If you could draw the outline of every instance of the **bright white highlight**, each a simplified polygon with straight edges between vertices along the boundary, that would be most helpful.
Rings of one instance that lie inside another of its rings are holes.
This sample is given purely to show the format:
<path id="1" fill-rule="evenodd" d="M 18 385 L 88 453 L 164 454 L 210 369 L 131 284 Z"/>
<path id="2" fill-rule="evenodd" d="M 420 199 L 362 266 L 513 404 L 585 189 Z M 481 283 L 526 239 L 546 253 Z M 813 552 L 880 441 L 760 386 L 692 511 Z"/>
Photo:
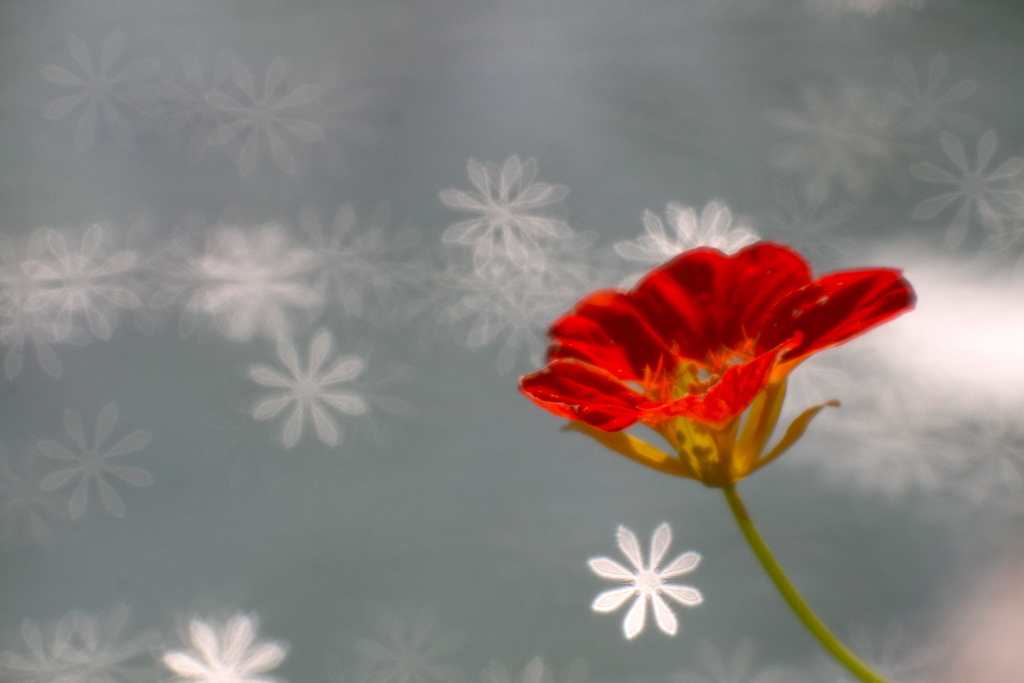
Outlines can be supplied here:
<path id="1" fill-rule="evenodd" d="M 598 576 L 613 581 L 627 583 L 625 587 L 617 588 L 601 593 L 594 601 L 592 607 L 597 612 L 613 612 L 632 599 L 633 603 L 622 624 L 626 639 L 633 639 L 644 630 L 648 602 L 653 608 L 655 621 L 660 629 L 670 636 L 678 632 L 678 620 L 663 595 L 682 605 L 693 607 L 703 603 L 702 594 L 694 587 L 665 583 L 671 579 L 687 574 L 697 567 L 701 556 L 694 552 L 687 552 L 679 556 L 662 569 L 660 565 L 671 542 L 671 529 L 667 523 L 661 523 L 652 535 L 649 563 L 644 562 L 637 537 L 627 527 L 619 526 L 616 535 L 618 546 L 633 567 L 629 569 L 606 557 L 590 559 L 589 566 Z"/>
<path id="2" fill-rule="evenodd" d="M 189 624 L 188 634 L 192 650 L 167 652 L 162 658 L 163 664 L 181 681 L 196 683 L 271 683 L 277 679 L 261 675 L 277 668 L 285 658 L 287 650 L 282 643 L 256 640 L 258 622 L 255 616 L 237 614 L 222 625 L 194 619 Z"/>

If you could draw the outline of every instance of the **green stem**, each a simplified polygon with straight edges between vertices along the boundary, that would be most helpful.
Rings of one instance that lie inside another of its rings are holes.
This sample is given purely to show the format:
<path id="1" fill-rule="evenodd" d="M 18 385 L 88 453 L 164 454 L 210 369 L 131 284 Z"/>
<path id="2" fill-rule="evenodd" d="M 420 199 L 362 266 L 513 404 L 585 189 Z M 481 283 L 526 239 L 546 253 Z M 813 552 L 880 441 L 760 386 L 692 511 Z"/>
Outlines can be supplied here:
<path id="1" fill-rule="evenodd" d="M 886 679 L 873 671 L 840 642 L 817 616 L 791 583 L 758 532 L 733 485 L 722 487 L 729 506 L 747 541 L 774 584 L 795 614 L 816 639 L 835 659 L 864 683 L 889 683 Z"/>

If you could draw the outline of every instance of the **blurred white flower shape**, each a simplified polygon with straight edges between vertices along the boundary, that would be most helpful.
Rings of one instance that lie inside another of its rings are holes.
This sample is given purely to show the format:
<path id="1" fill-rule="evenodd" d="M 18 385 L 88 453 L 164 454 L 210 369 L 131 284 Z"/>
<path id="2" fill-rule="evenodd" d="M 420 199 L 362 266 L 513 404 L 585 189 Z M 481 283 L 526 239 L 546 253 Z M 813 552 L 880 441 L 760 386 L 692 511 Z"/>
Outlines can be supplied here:
<path id="1" fill-rule="evenodd" d="M 666 218 L 674 233 L 671 237 L 660 218 L 649 210 L 645 211 L 643 221 L 646 233 L 634 240 L 615 243 L 615 250 L 621 257 L 631 261 L 654 265 L 662 263 L 681 253 L 699 247 L 710 247 L 731 254 L 759 239 L 758 233 L 742 223 L 733 224 L 733 217 L 729 209 L 723 202 L 716 200 L 708 203 L 698 218 L 695 209 L 670 202 L 666 208 Z"/>
<path id="2" fill-rule="evenodd" d="M 209 102 L 208 93 L 227 87 L 225 82 L 231 78 L 231 66 L 235 60 L 230 50 L 224 49 L 214 58 L 212 68 L 208 71 L 204 69 L 198 57 L 190 52 L 183 52 L 180 57 L 180 74 L 162 79 L 158 86 L 160 96 L 168 110 L 160 121 L 160 129 L 169 134 L 180 133 L 187 136 L 186 155 L 194 163 L 202 158 L 208 148 L 207 138 L 220 122 L 221 111 Z"/>
<path id="3" fill-rule="evenodd" d="M 648 602 L 652 605 L 656 624 L 665 634 L 674 635 L 678 632 L 678 621 L 665 597 L 685 606 L 693 607 L 701 604 L 704 598 L 696 588 L 666 582 L 671 579 L 687 574 L 699 565 L 700 555 L 694 552 L 683 553 L 662 568 L 661 563 L 671 542 L 671 529 L 667 523 L 661 523 L 652 534 L 649 562 L 645 563 L 636 534 L 624 526 L 619 526 L 616 535 L 617 543 L 633 569 L 629 569 L 606 557 L 590 559 L 589 565 L 593 572 L 602 578 L 629 584 L 624 587 L 612 589 L 597 596 L 592 605 L 595 612 L 613 612 L 632 599 L 632 603 L 622 625 L 626 639 L 633 639 L 641 633 L 645 626 Z"/>
<path id="4" fill-rule="evenodd" d="M 363 657 L 364 672 L 361 680 L 367 683 L 461 683 L 465 678 L 460 671 L 446 664 L 443 660 L 460 649 L 463 639 L 457 634 L 442 631 L 435 624 L 432 610 L 422 610 L 409 624 L 394 614 L 385 615 L 381 623 L 385 643 L 362 639 L 356 642 L 355 646 Z"/>
<path id="5" fill-rule="evenodd" d="M 237 166 L 241 176 L 251 175 L 257 166 L 261 144 L 267 145 L 275 165 L 287 175 L 297 175 L 296 159 L 288 147 L 289 138 L 296 138 L 308 144 L 324 139 L 324 130 L 308 118 L 312 115 L 307 109 L 320 98 L 320 88 L 311 84 L 302 84 L 290 89 L 284 85 L 287 69 L 284 59 L 276 58 L 268 66 L 261 90 L 257 92 L 251 72 L 240 62 L 234 60 L 231 71 L 234 87 L 214 90 L 207 93 L 207 100 L 216 110 L 221 121 L 207 136 L 206 144 L 222 147 L 238 137 L 244 138 L 237 155 Z"/>
<path id="6" fill-rule="evenodd" d="M 58 341 L 53 322 L 46 319 L 47 311 L 34 310 L 29 302 L 33 299 L 36 284 L 34 278 L 23 269 L 23 256 L 20 249 L 9 236 L 3 235 L 0 239 L 0 343 L 8 347 L 4 359 L 4 373 L 10 380 L 19 375 L 23 369 L 27 346 L 31 346 L 34 350 L 40 366 L 45 373 L 58 379 L 63 371 L 61 361 L 51 346 Z"/>
<path id="7" fill-rule="evenodd" d="M 444 307 L 439 320 L 465 333 L 465 344 L 472 351 L 500 342 L 497 364 L 499 374 L 508 374 L 520 356 L 525 355 L 534 365 L 541 361 L 546 340 L 545 333 L 552 320 L 569 308 L 581 295 L 590 289 L 588 270 L 584 265 L 551 258 L 544 269 L 512 269 L 481 273 L 474 269 L 450 268 L 444 275 L 442 286 L 445 295 L 450 295 L 456 300 Z"/>
<path id="8" fill-rule="evenodd" d="M 267 366 L 254 365 L 249 373 L 252 380 L 260 385 L 283 390 L 259 401 L 251 413 L 256 420 L 274 419 L 287 408 L 291 410 L 282 427 L 281 437 L 286 448 L 292 448 L 300 442 L 307 415 L 320 441 L 332 447 L 341 443 L 344 433 L 327 408 L 342 415 L 357 416 L 365 415 L 369 410 L 369 404 L 362 396 L 352 391 L 343 390 L 339 385 L 359 377 L 367 367 L 365 361 L 358 356 L 348 355 L 337 359 L 325 368 L 325 364 L 331 355 L 333 343 L 327 329 L 321 329 L 311 339 L 307 367 L 302 368 L 294 345 L 290 339 L 282 338 L 277 341 L 277 355 L 289 374 L 283 374 Z"/>
<path id="9" fill-rule="evenodd" d="M 524 667 L 518 679 L 511 675 L 507 668 L 495 661 L 491 663 L 483 673 L 484 683 L 555 683 L 555 678 L 540 656 L 534 656 Z M 582 659 L 575 659 L 570 664 L 566 675 L 564 679 L 565 683 L 585 683 L 588 675 L 586 662 Z"/>
<path id="10" fill-rule="evenodd" d="M 849 641 L 853 650 L 877 672 L 887 680 L 902 683 L 921 683 L 934 680 L 931 675 L 933 666 L 942 658 L 943 650 L 934 644 L 922 646 L 909 630 L 898 621 L 891 621 L 879 632 L 856 623 L 849 626 Z M 856 683 L 856 678 L 829 658 L 824 664 L 829 675 L 828 680 L 837 683 Z"/>
<path id="11" fill-rule="evenodd" d="M 87 150 L 95 140 L 101 114 L 114 141 L 125 148 L 133 143 L 133 131 L 125 114 L 137 113 L 148 116 L 158 115 L 162 108 L 153 93 L 145 89 L 145 81 L 159 71 L 160 63 L 151 57 L 136 60 L 117 73 L 110 73 L 113 65 L 125 48 L 125 35 L 116 29 L 108 34 L 102 42 L 98 63 L 94 65 L 87 45 L 79 38 L 71 35 L 68 40 L 69 50 L 82 75 L 77 74 L 61 66 L 51 65 L 43 67 L 42 74 L 51 83 L 76 89 L 80 92 L 54 99 L 44 108 L 43 117 L 52 120 L 63 119 L 78 109 L 82 110 L 74 131 L 75 148 L 79 153 Z"/>
<path id="12" fill-rule="evenodd" d="M 254 615 L 236 614 L 222 624 L 193 618 L 188 625 L 188 638 L 193 649 L 166 652 L 162 658 L 163 665 L 174 674 L 177 681 L 187 681 L 191 683 L 271 683 L 277 679 L 263 675 L 279 666 L 286 656 L 287 648 L 283 643 L 257 640 L 258 620 Z"/>
<path id="13" fill-rule="evenodd" d="M 903 111 L 905 124 L 911 132 L 916 133 L 947 127 L 970 128 L 976 124 L 974 117 L 947 110 L 949 105 L 968 99 L 977 91 L 978 83 L 970 79 L 963 79 L 943 89 L 942 85 L 948 71 L 949 62 L 945 54 L 939 52 L 930 60 L 924 82 L 920 83 L 909 60 L 901 55 L 896 55 L 894 62 L 895 75 L 900 86 L 894 93 L 896 105 Z"/>
<path id="14" fill-rule="evenodd" d="M 701 640 L 698 645 L 699 659 L 707 673 L 695 673 L 691 671 L 678 671 L 672 677 L 672 683 L 805 683 L 808 679 L 791 670 L 775 666 L 758 669 L 753 666 L 756 649 L 752 640 L 744 637 L 734 649 L 731 655 L 727 658 L 720 648 L 705 640 Z"/>
<path id="15" fill-rule="evenodd" d="M 68 504 L 71 517 L 77 519 L 85 513 L 89 500 L 90 481 L 94 481 L 98 489 L 102 506 L 110 514 L 116 517 L 123 517 L 125 513 L 124 503 L 120 496 L 107 480 L 105 475 L 111 475 L 132 486 L 143 487 L 153 484 L 153 477 L 147 470 L 136 467 L 111 464 L 111 459 L 139 451 L 146 447 L 152 438 L 150 433 L 140 430 L 133 431 L 105 451 L 103 445 L 119 419 L 116 404 L 110 403 L 98 413 L 92 446 L 88 445 L 81 419 L 74 411 L 64 410 L 64 431 L 72 440 L 75 450 L 71 450 L 51 439 L 43 439 L 37 442 L 37 449 L 44 455 L 52 459 L 73 463 L 70 467 L 50 473 L 41 480 L 40 488 L 45 491 L 53 491 L 75 482 Z"/>
<path id="16" fill-rule="evenodd" d="M 355 317 L 361 316 L 365 311 L 368 301 L 385 299 L 403 284 L 411 283 L 420 276 L 420 269 L 409 259 L 399 259 L 399 255 L 415 246 L 410 233 L 399 234 L 395 240 L 389 240 L 385 232 L 386 208 L 374 211 L 367 228 L 359 230 L 354 209 L 348 204 L 342 204 L 337 208 L 331 228 L 324 227 L 317 213 L 311 207 L 304 207 L 300 212 L 300 224 L 318 257 L 317 277 L 319 288 L 332 298 L 344 314 Z"/>
<path id="17" fill-rule="evenodd" d="M 273 338 L 287 334 L 291 328 L 287 309 L 310 310 L 320 305 L 321 297 L 310 281 L 317 264 L 317 255 L 310 249 L 291 246 L 281 226 L 269 224 L 250 231 L 235 227 L 222 227 L 211 235 L 204 253 L 193 259 L 190 268 L 194 289 L 186 307 L 212 318 L 227 337 L 236 341 L 248 341 L 258 334 L 265 334 Z"/>
<path id="18" fill-rule="evenodd" d="M 960 203 L 945 236 L 947 246 L 954 249 L 965 241 L 972 220 L 975 216 L 985 230 L 989 240 L 997 243 L 1006 238 L 1007 222 L 1017 216 L 1021 205 L 1019 188 L 1012 182 L 1024 172 L 1024 158 L 1012 157 L 993 170 L 989 169 L 998 146 L 996 134 L 991 129 L 982 134 L 978 142 L 973 171 L 962 140 L 945 131 L 940 137 L 941 149 L 956 168 L 953 173 L 928 162 L 913 165 L 910 170 L 913 175 L 926 182 L 952 185 L 952 191 L 922 201 L 912 211 L 912 219 L 931 220 L 955 203 Z"/>
<path id="19" fill-rule="evenodd" d="M 786 244 L 802 254 L 819 267 L 829 264 L 838 264 L 843 253 L 852 248 L 853 242 L 839 230 L 853 217 L 855 210 L 853 203 L 839 203 L 827 202 L 823 204 L 808 201 L 800 190 L 788 183 L 777 182 L 773 189 L 773 207 L 759 216 L 759 223 L 764 225 L 767 238 Z"/>
<path id="20" fill-rule="evenodd" d="M 484 674 L 484 680 L 488 683 L 553 683 L 553 677 L 540 657 L 536 656 L 529 661 L 524 668 L 517 682 L 513 678 L 505 667 L 493 661 Z"/>
<path id="21" fill-rule="evenodd" d="M 6 545 L 12 545 L 21 540 L 29 540 L 41 546 L 49 545 L 54 539 L 51 521 L 55 518 L 68 517 L 66 506 L 56 493 L 41 490 L 39 484 L 41 479 L 34 466 L 36 458 L 29 458 L 16 469 L 10 462 L 0 463 L 0 541 Z"/>
<path id="22" fill-rule="evenodd" d="M 885 10 L 920 10 L 924 4 L 924 0 L 806 0 L 807 6 L 811 9 L 827 14 L 858 13 L 871 16 Z"/>
<path id="23" fill-rule="evenodd" d="M 538 163 L 531 158 L 522 163 L 518 156 L 511 156 L 500 168 L 492 163 L 483 164 L 471 159 L 467 166 L 469 178 L 478 191 L 474 193 L 451 189 L 440 192 L 440 198 L 448 206 L 457 210 L 479 213 L 479 216 L 454 224 L 447 229 L 443 236 L 444 241 L 473 247 L 473 266 L 479 272 L 504 268 L 510 265 L 520 268 L 544 268 L 545 256 L 542 240 L 568 238 L 572 231 L 564 221 L 535 212 L 564 198 L 567 192 L 566 187 L 535 181 Z"/>
<path id="24" fill-rule="evenodd" d="M 804 194 L 809 202 L 820 205 L 840 190 L 854 198 L 864 197 L 874 185 L 876 172 L 893 162 L 892 139 L 895 108 L 889 101 L 870 89 L 857 85 L 845 85 L 832 89 L 809 85 L 800 92 L 800 109 L 774 111 L 771 115 L 772 122 L 791 139 L 778 152 L 774 163 L 783 170 L 797 174 L 802 182 Z"/>
<path id="25" fill-rule="evenodd" d="M 76 610 L 66 615 L 45 633 L 35 622 L 27 619 L 22 622 L 20 632 L 26 652 L 7 651 L 0 653 L 0 679 L 14 683 L 143 683 L 159 680 L 159 671 L 144 664 L 147 655 L 155 640 L 155 633 L 146 631 L 127 639 L 121 639 L 131 614 L 125 605 L 119 603 L 105 618 L 95 617 Z"/>
<path id="26" fill-rule="evenodd" d="M 110 340 L 119 311 L 139 307 L 142 301 L 129 280 L 139 258 L 133 250 L 119 250 L 108 256 L 105 252 L 106 229 L 97 223 L 86 230 L 77 246 L 70 246 L 65 232 L 49 229 L 41 234 L 47 253 L 41 257 L 25 260 L 21 269 L 31 278 L 31 287 L 25 302 L 26 310 L 37 314 L 37 320 L 50 322 L 52 338 L 62 341 L 74 335 L 81 320 L 92 335 L 103 340 Z"/>

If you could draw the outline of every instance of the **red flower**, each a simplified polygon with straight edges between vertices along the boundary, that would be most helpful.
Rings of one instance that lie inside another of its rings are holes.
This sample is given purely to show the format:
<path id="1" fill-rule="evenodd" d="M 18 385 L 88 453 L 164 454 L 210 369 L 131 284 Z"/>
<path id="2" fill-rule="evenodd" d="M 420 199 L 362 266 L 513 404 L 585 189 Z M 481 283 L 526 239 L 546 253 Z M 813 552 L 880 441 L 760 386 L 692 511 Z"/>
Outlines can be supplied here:
<path id="1" fill-rule="evenodd" d="M 701 480 L 711 486 L 728 486 L 779 455 L 796 441 L 824 404 L 807 409 L 792 423 L 781 441 L 769 454 L 763 454 L 781 409 L 787 375 L 809 355 L 838 345 L 913 308 L 915 297 L 912 288 L 896 269 L 871 269 L 837 272 L 812 281 L 809 265 L 799 254 L 781 245 L 761 241 L 730 256 L 706 247 L 689 251 L 653 270 L 632 291 L 604 290 L 587 295 L 571 312 L 551 325 L 547 367 L 520 379 L 520 389 L 532 401 L 619 452 L 664 471 Z M 676 459 L 628 435 L 617 433 L 640 421 L 663 435 L 680 456 Z"/>

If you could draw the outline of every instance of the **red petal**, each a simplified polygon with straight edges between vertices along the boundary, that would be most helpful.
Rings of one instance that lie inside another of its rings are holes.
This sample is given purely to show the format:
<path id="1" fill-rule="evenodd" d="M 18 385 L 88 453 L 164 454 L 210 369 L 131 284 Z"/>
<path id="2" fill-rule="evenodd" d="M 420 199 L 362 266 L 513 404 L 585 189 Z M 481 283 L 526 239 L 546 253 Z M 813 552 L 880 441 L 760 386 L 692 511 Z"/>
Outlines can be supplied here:
<path id="1" fill-rule="evenodd" d="M 784 352 L 786 347 L 782 346 L 761 355 L 747 363 L 738 363 L 729 367 L 718 382 L 711 386 L 705 394 L 691 394 L 670 402 L 661 404 L 648 403 L 640 406 L 644 420 L 649 416 L 655 419 L 678 416 L 690 418 L 707 423 L 719 423 L 732 418 L 744 412 L 767 385 L 777 358 Z"/>
<path id="2" fill-rule="evenodd" d="M 689 251 L 651 272 L 632 292 L 600 291 L 585 297 L 571 313 L 555 322 L 548 333 L 554 338 L 548 353 L 549 360 L 576 359 L 600 367 L 625 380 L 644 380 L 646 371 L 673 371 L 681 357 L 705 363 L 712 354 L 720 355 L 723 350 L 743 348 L 771 312 L 775 301 L 811 282 L 808 265 L 796 252 L 775 243 L 758 243 L 730 257 L 709 247 Z"/>
<path id="3" fill-rule="evenodd" d="M 740 349 L 761 327 L 776 302 L 789 293 L 810 283 L 809 266 L 799 254 L 781 245 L 761 242 L 730 256 L 713 249 L 703 248 L 687 252 L 654 271 L 640 283 L 633 295 L 635 308 L 653 330 L 684 357 L 703 362 L 712 354 L 719 354 L 726 349 Z"/>
<path id="4" fill-rule="evenodd" d="M 632 303 L 633 295 L 613 290 L 606 290 L 591 294 L 581 301 L 570 314 L 556 321 L 551 327 L 549 333 L 554 339 L 548 351 L 549 360 L 566 359 L 577 359 L 601 368 L 624 380 L 643 380 L 645 368 L 674 367 L 675 361 L 669 349 L 637 312 Z"/>
<path id="5" fill-rule="evenodd" d="M 644 396 L 634 391 L 607 372 L 576 360 L 559 360 L 551 363 L 543 369 L 520 379 L 520 391 L 541 407 L 560 417 L 582 421 L 605 431 L 617 431 L 627 428 L 636 422 L 640 414 L 636 406 L 645 400 Z"/>
<path id="6" fill-rule="evenodd" d="M 843 343 L 913 308 L 915 296 L 910 284 L 902 277 L 901 271 L 890 269 L 868 269 L 835 273 L 823 277 L 780 301 L 765 325 L 758 340 L 758 348 L 770 348 L 786 340 L 800 336 L 800 341 L 795 347 L 784 354 L 783 360 L 787 363 L 797 361 L 808 355 Z"/>

